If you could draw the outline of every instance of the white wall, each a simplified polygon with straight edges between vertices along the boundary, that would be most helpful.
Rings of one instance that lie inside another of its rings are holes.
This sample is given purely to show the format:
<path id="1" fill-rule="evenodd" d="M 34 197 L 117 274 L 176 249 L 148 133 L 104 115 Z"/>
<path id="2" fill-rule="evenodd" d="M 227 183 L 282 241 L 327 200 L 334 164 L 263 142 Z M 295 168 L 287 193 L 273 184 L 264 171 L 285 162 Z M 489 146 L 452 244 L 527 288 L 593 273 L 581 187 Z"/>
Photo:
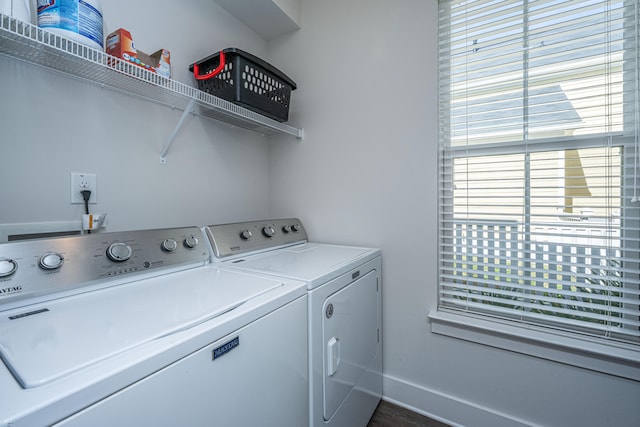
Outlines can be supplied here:
<path id="1" fill-rule="evenodd" d="M 262 136 L 197 116 L 189 116 L 167 155 L 167 165 L 160 165 L 159 158 L 161 149 L 183 112 L 109 91 L 5 57 L 0 55 L 0 224 L 30 222 L 79 220 L 83 205 L 70 205 L 70 172 L 97 173 L 98 204 L 91 207 L 92 212 L 108 212 L 110 231 L 130 229 L 195 225 L 260 218 L 267 216 L 268 141 Z M 262 55 L 266 54 L 266 42 L 210 0 L 146 1 L 109 0 L 102 2 L 106 33 L 121 27 L 130 30 L 137 48 L 148 53 L 164 47 L 170 50 L 174 78 L 190 85 L 194 84 L 188 69 L 189 64 L 225 47 L 234 46 Z"/>
<path id="2" fill-rule="evenodd" d="M 306 128 L 303 142 L 287 136 L 273 137 L 270 143 L 250 132 L 233 129 L 199 117 L 189 117 L 168 154 L 168 164 L 159 164 L 159 151 L 182 113 L 98 88 L 0 56 L 0 223 L 62 221 L 78 219 L 83 207 L 69 204 L 69 172 L 97 173 L 99 202 L 92 210 L 110 213 L 110 231 L 298 215 L 316 240 L 382 247 L 383 252 L 384 344 L 385 397 L 456 423 L 475 425 L 615 426 L 640 425 L 639 383 L 430 334 L 427 312 L 436 306 L 437 194 L 437 4 L 435 0 L 301 0 L 302 30 L 266 43 L 210 0 L 142 1 L 111 0 L 102 2 L 108 32 L 121 26 L 131 30 L 138 48 L 150 52 L 161 47 L 171 49 L 174 77 L 189 84 L 188 64 L 222 47 L 237 46 L 269 59 L 299 84 L 292 101 L 291 123 Z"/>
<path id="3" fill-rule="evenodd" d="M 305 140 L 296 143 L 284 138 L 273 138 L 270 147 L 270 212 L 272 216 L 298 215 L 315 240 L 382 247 L 383 257 L 384 373 L 386 398 L 450 421 L 469 426 L 532 425 L 555 426 L 640 426 L 640 384 L 572 367 L 432 334 L 426 313 L 437 305 L 437 150 L 438 130 L 437 107 L 437 1 L 403 0 L 392 2 L 380 0 L 302 0 L 302 30 L 273 40 L 268 47 L 271 59 L 292 74 L 300 89 L 293 93 L 292 120 L 305 128 Z"/>

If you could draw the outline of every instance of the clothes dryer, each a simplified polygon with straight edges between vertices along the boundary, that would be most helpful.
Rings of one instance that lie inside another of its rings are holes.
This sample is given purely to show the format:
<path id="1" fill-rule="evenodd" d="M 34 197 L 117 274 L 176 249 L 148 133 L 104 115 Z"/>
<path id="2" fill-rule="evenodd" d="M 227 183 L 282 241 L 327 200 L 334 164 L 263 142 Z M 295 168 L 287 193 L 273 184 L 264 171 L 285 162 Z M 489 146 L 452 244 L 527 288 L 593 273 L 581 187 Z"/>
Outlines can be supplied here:
<path id="1" fill-rule="evenodd" d="M 381 397 L 382 391 L 381 277 L 381 254 L 379 249 L 310 242 L 301 221 L 293 218 L 213 225 L 204 228 L 211 246 L 212 262 L 223 268 L 265 274 L 306 283 L 308 296 L 309 355 L 309 425 L 315 427 L 325 426 L 338 427 L 366 426 Z"/>

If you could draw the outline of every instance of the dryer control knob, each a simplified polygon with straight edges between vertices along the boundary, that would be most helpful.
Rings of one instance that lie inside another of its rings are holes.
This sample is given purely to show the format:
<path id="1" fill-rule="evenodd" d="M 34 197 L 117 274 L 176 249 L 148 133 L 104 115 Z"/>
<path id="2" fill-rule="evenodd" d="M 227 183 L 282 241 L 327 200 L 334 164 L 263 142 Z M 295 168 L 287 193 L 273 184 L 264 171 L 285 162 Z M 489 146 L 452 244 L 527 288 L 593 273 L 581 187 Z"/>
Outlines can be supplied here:
<path id="1" fill-rule="evenodd" d="M 301 228 L 299 224 L 295 224 L 291 226 L 294 232 L 296 232 L 300 231 Z"/>
<path id="2" fill-rule="evenodd" d="M 0 277 L 7 277 L 13 274 L 17 270 L 18 266 L 17 262 L 11 259 L 1 258 L 0 259 Z"/>
<path id="3" fill-rule="evenodd" d="M 114 243 L 109 246 L 106 253 L 109 259 L 115 262 L 122 262 L 126 261 L 131 257 L 132 253 L 132 248 L 128 244 L 119 242 L 120 243 Z"/>
<path id="4" fill-rule="evenodd" d="M 286 225 L 282 227 L 282 231 L 285 233 L 288 233 L 292 231 L 292 229 L 290 225 Z"/>
<path id="5" fill-rule="evenodd" d="M 64 263 L 64 259 L 62 255 L 57 253 L 46 253 L 40 258 L 39 265 L 42 269 L 47 270 L 54 270 L 61 267 Z"/>
<path id="6" fill-rule="evenodd" d="M 275 233 L 275 229 L 271 226 L 265 226 L 262 231 L 265 236 L 271 238 Z"/>
<path id="7" fill-rule="evenodd" d="M 249 240 L 252 236 L 252 232 L 247 229 L 245 230 L 243 230 L 240 234 L 241 239 L 244 240 Z"/>
<path id="8" fill-rule="evenodd" d="M 192 234 L 192 235 L 187 236 L 184 241 L 184 245 L 188 248 L 191 249 L 195 248 L 198 244 L 199 242 L 196 236 Z"/>
<path id="9" fill-rule="evenodd" d="M 176 241 L 176 240 L 169 238 L 170 239 L 166 239 L 162 242 L 161 246 L 163 250 L 168 252 L 172 252 L 176 250 L 178 245 Z"/>

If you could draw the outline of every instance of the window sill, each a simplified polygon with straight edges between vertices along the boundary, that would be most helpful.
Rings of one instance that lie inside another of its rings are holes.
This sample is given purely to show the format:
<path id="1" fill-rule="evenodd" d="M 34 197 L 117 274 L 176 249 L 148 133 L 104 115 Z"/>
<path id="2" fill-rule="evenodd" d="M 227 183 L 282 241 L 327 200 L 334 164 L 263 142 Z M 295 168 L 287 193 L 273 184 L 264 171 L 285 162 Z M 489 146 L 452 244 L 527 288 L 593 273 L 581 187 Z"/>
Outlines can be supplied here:
<path id="1" fill-rule="evenodd" d="M 607 344 L 588 338 L 582 339 L 557 331 L 550 331 L 542 328 L 525 325 L 514 325 L 498 320 L 490 320 L 477 316 L 444 311 L 431 311 L 428 316 L 431 322 L 431 332 L 536 357 L 633 380 L 640 381 L 640 350 L 631 346 L 617 343 Z"/>

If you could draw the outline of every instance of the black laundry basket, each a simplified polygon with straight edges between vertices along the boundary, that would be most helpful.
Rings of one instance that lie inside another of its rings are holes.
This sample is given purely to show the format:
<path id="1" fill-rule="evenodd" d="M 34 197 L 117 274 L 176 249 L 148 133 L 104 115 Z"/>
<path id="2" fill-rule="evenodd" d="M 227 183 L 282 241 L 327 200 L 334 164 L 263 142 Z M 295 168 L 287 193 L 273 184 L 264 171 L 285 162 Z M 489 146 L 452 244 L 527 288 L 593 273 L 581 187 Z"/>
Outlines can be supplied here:
<path id="1" fill-rule="evenodd" d="M 193 72 L 199 89 L 210 94 L 240 105 L 246 108 L 281 122 L 288 121 L 291 91 L 296 89 L 296 85 L 292 80 L 279 70 L 256 56 L 235 48 L 228 48 L 190 65 L 189 70 Z"/>

